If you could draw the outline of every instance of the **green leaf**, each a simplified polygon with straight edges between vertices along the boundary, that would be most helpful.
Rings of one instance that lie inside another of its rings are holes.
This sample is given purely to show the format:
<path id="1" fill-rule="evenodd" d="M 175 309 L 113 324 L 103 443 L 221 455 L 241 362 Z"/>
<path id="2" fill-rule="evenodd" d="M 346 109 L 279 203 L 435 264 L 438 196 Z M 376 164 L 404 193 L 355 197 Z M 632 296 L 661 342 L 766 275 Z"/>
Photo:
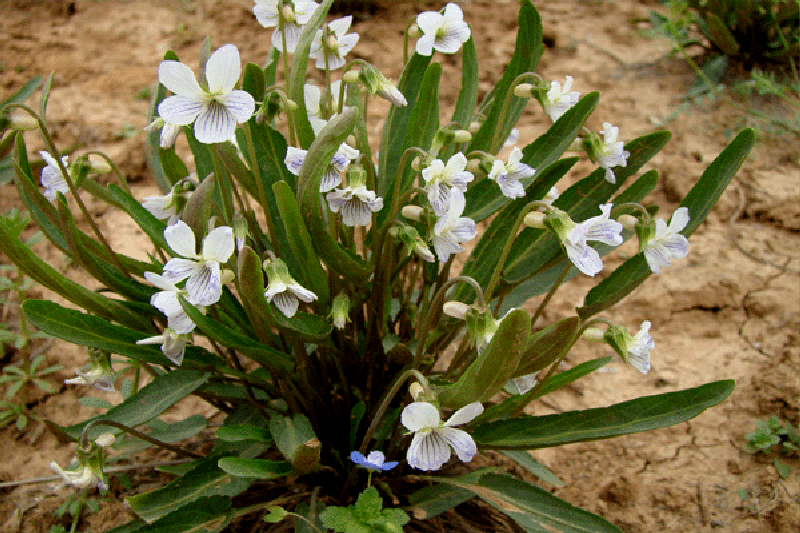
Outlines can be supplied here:
<path id="1" fill-rule="evenodd" d="M 535 71 L 540 57 L 544 49 L 542 40 L 543 31 L 540 17 L 530 0 L 522 0 L 519 13 L 517 38 L 514 54 L 501 79 L 487 96 L 487 100 L 493 100 L 485 121 L 473 138 L 468 151 L 481 150 L 495 154 L 502 145 L 527 104 L 527 99 L 511 96 L 511 104 L 505 117 L 500 117 L 506 96 L 511 90 L 511 86 L 516 77 L 523 73 Z M 496 146 L 491 145 L 493 139 L 497 139 Z M 496 136 L 495 130 L 500 131 Z"/>
<path id="2" fill-rule="evenodd" d="M 184 310 L 197 327 L 201 331 L 214 341 L 223 346 L 243 353 L 273 371 L 281 373 L 289 372 L 293 367 L 293 363 L 288 355 L 256 341 L 238 332 L 203 314 L 196 308 L 187 302 L 184 298 L 179 296 L 179 300 Z"/>
<path id="3" fill-rule="evenodd" d="M 773 463 L 774 466 L 777 472 L 782 479 L 787 479 L 791 474 L 791 467 L 783 462 L 777 457 L 775 457 Z"/>
<path id="4" fill-rule="evenodd" d="M 266 85 L 265 71 L 255 63 L 246 63 L 244 70 L 242 88 L 252 96 L 256 102 L 261 102 L 264 100 Z"/>
<path id="5" fill-rule="evenodd" d="M 146 153 L 148 165 L 160 190 L 164 193 L 168 191 L 177 179 L 186 177 L 187 173 L 177 177 L 180 172 L 176 162 L 180 160 L 173 150 L 164 150 L 160 148 L 160 131 L 147 132 Z M 159 83 L 154 93 L 152 102 L 149 109 L 147 120 L 148 124 L 158 117 L 158 106 L 167 96 L 167 88 Z M 178 60 L 178 56 L 172 51 L 167 51 L 164 56 L 164 60 Z"/>
<path id="6" fill-rule="evenodd" d="M 688 207 L 690 220 L 686 227 L 680 233 L 688 238 L 703 222 L 748 155 L 755 142 L 755 136 L 752 129 L 744 129 L 709 166 L 681 203 L 681 207 Z M 624 262 L 610 275 L 589 291 L 582 307 L 578 309 L 579 316 L 587 317 L 609 308 L 629 294 L 652 274 L 642 252 Z"/>
<path id="7" fill-rule="evenodd" d="M 299 280 L 300 284 L 308 288 L 317 296 L 322 315 L 330 306 L 330 291 L 327 283 L 328 277 L 314 249 L 312 240 L 304 221 L 293 192 L 286 182 L 281 181 L 272 186 L 273 191 L 278 207 L 282 223 L 285 229 L 288 241 L 293 253 L 294 257 L 301 258 L 290 270 Z"/>
<path id="8" fill-rule="evenodd" d="M 294 471 L 290 462 L 282 461 L 274 461 L 262 459 L 248 459 L 236 457 L 225 457 L 218 460 L 218 466 L 226 472 L 237 477 L 247 478 L 268 479 L 273 479 L 287 475 Z"/>
<path id="9" fill-rule="evenodd" d="M 230 442 L 236 442 L 244 440 L 252 440 L 270 444 L 274 442 L 272 437 L 267 428 L 262 427 L 249 424 L 238 424 L 236 425 L 223 426 L 217 429 L 216 436 L 219 439 Z"/>
<path id="10" fill-rule="evenodd" d="M 79 436 L 88 422 L 100 419 L 111 420 L 134 428 L 151 420 L 158 416 L 171 406 L 190 394 L 208 380 L 210 373 L 180 368 L 156 377 L 153 381 L 128 398 L 122 403 L 109 410 L 104 414 L 93 417 L 86 421 L 65 428 L 66 433 L 75 438 Z M 90 429 L 88 437 L 93 440 L 100 435 L 109 431 L 109 427 L 101 424 Z"/>
<path id="11" fill-rule="evenodd" d="M 483 403 L 487 401 L 504 387 L 507 381 L 513 377 L 522 357 L 530 335 L 530 316 L 527 311 L 519 309 L 510 312 L 502 321 L 492 339 L 475 361 L 464 371 L 457 382 L 442 389 L 438 394 L 439 400 L 443 406 L 458 408 L 477 401 Z"/>
<path id="12" fill-rule="evenodd" d="M 416 519 L 421 520 L 432 518 L 455 507 L 475 496 L 471 491 L 451 485 L 441 483 L 420 489 L 409 495 L 408 499 L 410 505 L 408 509 Z M 466 483 L 475 483 L 491 469 L 480 469 L 473 472 L 454 478 Z"/>
<path id="13" fill-rule="evenodd" d="M 540 479 L 548 483 L 557 487 L 564 487 L 566 484 L 561 480 L 551 471 L 531 456 L 530 452 L 523 450 L 503 450 L 499 453 L 514 461 L 526 470 Z"/>
<path id="14" fill-rule="evenodd" d="M 491 473 L 482 477 L 479 482 L 473 484 L 458 482 L 444 478 L 440 482 L 456 485 L 471 491 L 498 509 L 512 516 L 521 510 L 529 519 L 542 526 L 542 531 L 570 533 L 624 533 L 620 529 L 598 516 L 573 506 L 544 490 L 512 477 Z M 516 507 L 516 511 L 510 511 Z"/>
<path id="15" fill-rule="evenodd" d="M 434 62 L 429 65 L 424 74 L 417 100 L 409 118 L 402 147 L 403 151 L 412 147 L 429 147 L 439 127 L 439 83 L 442 73 L 442 65 Z M 384 205 L 388 207 L 393 205 L 395 194 L 403 194 L 412 184 L 416 174 L 410 165 L 406 165 L 398 183 L 394 183 L 386 191 L 384 197 Z M 380 225 L 389 213 L 389 209 L 384 209 L 385 213 L 377 219 Z M 397 178 L 393 177 L 392 182 Z"/>
<path id="16" fill-rule="evenodd" d="M 42 92 L 40 99 L 40 103 L 39 116 L 43 123 L 47 126 L 46 113 L 50 94 L 54 77 L 54 71 L 51 71 L 43 87 Z"/>
<path id="17" fill-rule="evenodd" d="M 431 60 L 432 56 L 422 56 L 415 52 L 405 66 L 398 83 L 398 89 L 404 96 L 408 103 L 406 107 L 391 106 L 386 117 L 379 152 L 379 171 L 376 186 L 376 195 L 385 198 L 389 189 L 393 185 L 405 146 L 404 147 L 405 134 L 412 114 L 417 103 L 417 96 L 420 90 L 423 77 Z M 385 209 L 378 213 L 378 226 L 385 219 Z"/>
<path id="18" fill-rule="evenodd" d="M 524 376 L 544 369 L 565 355 L 576 341 L 576 336 L 581 326 L 581 321 L 576 317 L 568 317 L 548 326 L 534 334 L 529 340 L 513 377 Z"/>
<path id="19" fill-rule="evenodd" d="M 728 397 L 734 389 L 734 380 L 724 380 L 681 391 L 642 397 L 603 408 L 597 408 L 544 416 L 522 416 L 511 419 L 497 421 L 477 426 L 472 433 L 473 438 L 481 447 L 491 449 L 535 449 L 608 438 L 671 426 L 695 417 L 708 408 L 718 404 Z"/>
<path id="20" fill-rule="evenodd" d="M 269 429 L 279 450 L 289 461 L 293 462 L 298 451 L 305 443 L 312 439 L 316 438 L 316 436 L 310 422 L 306 416 L 301 414 L 297 414 L 292 417 L 276 416 L 270 419 L 269 425 Z"/>
<path id="21" fill-rule="evenodd" d="M 135 345 L 136 341 L 147 337 L 147 335 L 125 327 L 114 324 L 102 318 L 63 307 L 51 301 L 29 299 L 24 302 L 22 308 L 27 318 L 39 329 L 53 336 L 74 344 L 109 351 L 123 356 L 153 364 L 170 366 L 171 364 L 158 348 L 151 345 Z"/>
<path id="22" fill-rule="evenodd" d="M 462 47 L 462 72 L 461 87 L 454 111 L 451 121 L 460 125 L 461 128 L 466 130 L 469 126 L 473 118 L 476 108 L 479 86 L 480 73 L 478 66 L 478 57 L 472 33 L 469 38 Z"/>
<path id="23" fill-rule="evenodd" d="M 225 496 L 214 496 L 201 498 L 182 507 L 157 520 L 152 524 L 136 529 L 136 533 L 208 533 L 219 532 L 230 522 L 234 515 L 230 498 Z"/>
<path id="24" fill-rule="evenodd" d="M 213 496 L 225 496 L 232 497 L 246 490 L 250 484 L 251 480 L 233 476 L 220 469 L 217 465 L 219 457 L 212 455 L 198 462 L 189 472 L 173 481 L 164 487 L 150 492 L 126 498 L 126 502 L 139 517 L 148 522 L 152 522 L 168 515 L 190 503 Z M 203 505 L 201 500 L 197 505 Z"/>
<path id="25" fill-rule="evenodd" d="M 321 27 L 334 0 L 325 0 L 315 11 L 303 28 L 294 53 L 289 75 L 287 80 L 291 98 L 297 105 L 297 109 L 293 112 L 295 129 L 301 149 L 308 149 L 314 139 L 314 133 L 308 118 L 308 114 L 305 104 L 304 87 L 307 71 L 308 57 L 312 42 L 316 35 L 317 30 Z"/>

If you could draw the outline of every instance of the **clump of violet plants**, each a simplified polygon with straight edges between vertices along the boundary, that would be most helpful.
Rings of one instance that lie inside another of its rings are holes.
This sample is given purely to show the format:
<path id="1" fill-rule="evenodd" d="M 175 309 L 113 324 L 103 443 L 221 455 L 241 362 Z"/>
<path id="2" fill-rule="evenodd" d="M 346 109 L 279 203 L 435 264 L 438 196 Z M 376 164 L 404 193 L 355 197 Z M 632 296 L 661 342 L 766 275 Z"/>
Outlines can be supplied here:
<path id="1" fill-rule="evenodd" d="M 650 369 L 654 345 L 645 316 L 640 327 L 615 323 L 599 316 L 654 274 L 669 275 L 669 265 L 689 253 L 689 240 L 737 171 L 755 141 L 752 130 L 744 130 L 708 168 L 674 213 L 659 218 L 644 199 L 657 185 L 658 173 L 640 170 L 670 140 L 666 130 L 625 141 L 625 132 L 605 121 L 601 133 L 583 126 L 594 111 L 600 95 L 572 90 L 581 87 L 580 79 L 546 80 L 535 72 L 543 49 L 541 19 L 529 0 L 521 0 L 516 49 L 501 80 L 479 102 L 477 49 L 461 9 L 452 2 L 441 10 L 421 13 L 407 26 L 407 51 L 417 40 L 396 85 L 367 61 L 348 58 L 359 35 L 350 29 L 350 17 L 325 22 L 332 1 L 256 0 L 253 15 L 266 28 L 272 28 L 272 47 L 263 66 L 242 63 L 235 43 L 212 49 L 206 42 L 197 72 L 169 51 L 159 68 L 147 154 L 162 195 L 135 199 L 111 162 L 104 168 L 90 164 L 89 155 L 59 153 L 43 122 L 50 81 L 39 114 L 17 102 L 6 108 L 26 111 L 38 121 L 46 147 L 43 172 L 34 176 L 22 132 L 11 131 L 18 194 L 49 241 L 97 280 L 102 292 L 71 281 L 34 254 L 0 220 L 0 250 L 28 276 L 62 296 L 77 309 L 38 299 L 24 302 L 25 317 L 45 333 L 88 348 L 91 367 L 68 382 L 112 391 L 121 373 L 133 373 L 124 401 L 105 413 L 65 428 L 47 424 L 60 438 L 77 444 L 76 462 L 55 469 L 68 483 L 81 487 L 107 486 L 104 464 L 127 441 L 161 447 L 191 461 L 172 470 L 177 478 L 160 488 L 125 498 L 134 517 L 113 532 L 220 531 L 233 520 L 262 519 L 273 524 L 292 518 L 296 530 L 351 532 L 416 530 L 412 520 L 428 520 L 477 495 L 527 531 L 621 531 L 607 521 L 503 471 L 501 467 L 464 470 L 480 453 L 496 450 L 549 483 L 560 483 L 528 450 L 622 435 L 681 423 L 722 401 L 734 390 L 732 380 L 646 397 L 606 407 L 546 416 L 527 415 L 536 400 L 602 367 L 613 358 L 608 356 L 561 366 L 575 342 L 602 342 L 643 374 Z M 87 193 L 107 202 L 130 216 L 152 242 L 146 262 L 117 253 L 90 218 L 81 197 Z M 209 426 L 205 417 L 194 415 L 170 426 L 157 418 L 175 403 L 192 394 L 209 401 L 224 416 L 211 444 L 201 453 L 187 441 Z M 572 315 L 545 322 L 544 311 L 560 287 L 578 275 L 598 280 Z M 435 59 L 446 53 L 459 56 L 463 74 L 451 120 L 440 123 L 439 88 L 443 67 Z M 530 145 L 517 147 L 515 126 L 526 106 L 540 106 L 553 125 Z M 379 145 L 371 145 L 364 116 L 373 98 L 391 101 Z M 639 251 L 605 276 L 603 256 L 635 237 Z M 585 153 L 598 168 L 562 191 L 557 184 Z M 194 161 L 182 161 L 172 147 L 180 134 L 187 139 Z M 94 176 L 110 166 L 120 184 L 103 185 Z M 310 69 L 322 69 L 326 83 L 322 88 L 306 82 Z M 88 234 L 77 225 L 73 209 L 91 223 Z"/>

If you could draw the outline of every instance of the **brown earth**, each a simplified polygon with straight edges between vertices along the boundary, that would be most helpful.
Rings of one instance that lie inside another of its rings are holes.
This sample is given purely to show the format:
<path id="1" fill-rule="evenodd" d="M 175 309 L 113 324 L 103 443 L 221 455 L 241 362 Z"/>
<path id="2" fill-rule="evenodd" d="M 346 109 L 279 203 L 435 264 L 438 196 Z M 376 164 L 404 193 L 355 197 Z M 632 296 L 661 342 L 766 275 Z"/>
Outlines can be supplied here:
<path id="1" fill-rule="evenodd" d="M 604 516 L 629 533 L 667 531 L 797 532 L 799 523 L 798 459 L 785 459 L 793 470 L 789 479 L 780 478 L 768 457 L 744 453 L 744 435 L 754 430 L 756 421 L 774 416 L 798 424 L 800 302 L 798 240 L 800 229 L 800 167 L 796 138 L 761 133 L 756 147 L 703 226 L 693 235 L 690 256 L 654 277 L 606 316 L 632 329 L 649 319 L 656 344 L 651 372 L 643 376 L 620 361 L 533 406 L 537 414 L 608 405 L 640 396 L 687 388 L 718 379 L 736 379 L 738 388 L 726 402 L 689 422 L 666 429 L 609 440 L 538 451 L 534 455 L 568 484 L 554 491 L 559 497 Z M 263 64 L 270 34 L 255 21 L 250 0 L 187 1 L 14 1 L 10 2 L 0 23 L 2 98 L 16 91 L 30 76 L 57 73 L 47 117 L 57 145 L 105 151 L 120 165 L 139 199 L 156 191 L 146 167 L 141 128 L 146 125 L 147 93 L 153 87 L 160 58 L 171 48 L 185 60 L 197 57 L 202 37 L 210 35 L 213 46 L 236 42 L 244 60 Z M 566 0 L 535 2 L 543 18 L 548 47 L 538 71 L 546 80 L 574 76 L 574 90 L 602 92 L 600 103 L 588 126 L 597 131 L 606 120 L 619 127 L 623 141 L 665 127 L 674 133 L 671 143 L 646 166 L 659 171 L 663 179 L 650 200 L 670 214 L 706 167 L 730 140 L 730 133 L 748 124 L 748 116 L 727 102 L 706 100 L 674 116 L 695 76 L 683 60 L 668 56 L 669 43 L 640 35 L 649 10 L 658 2 Z M 513 51 L 517 5 L 512 1 L 461 2 L 477 41 L 481 66 L 481 90 L 489 90 Z M 371 62 L 395 81 L 400 74 L 403 25 L 418 11 L 442 7 L 443 3 L 396 5 L 360 20 L 353 28 L 362 36 L 354 54 Z M 8 427 L 0 432 L 3 449 L 0 482 L 49 476 L 51 459 L 66 465 L 74 452 L 34 426 L 24 434 Z M 69 491 L 52 483 L 0 488 L 0 531 L 46 532 L 54 522 L 52 513 Z M 31 396 L 32 411 L 64 425 L 96 412 L 76 402 L 84 394 L 97 396 L 101 393 L 63 385 L 57 393 Z M 144 258 L 141 232 L 125 218 L 93 201 L 89 209 L 121 252 Z M 124 491 L 115 492 L 120 497 L 102 502 L 99 512 L 86 516 L 79 531 L 102 531 L 126 521 L 121 499 Z M 552 321 L 571 312 L 594 282 L 584 277 L 562 289 L 545 318 Z M 38 347 L 47 350 L 49 364 L 63 364 L 60 380 L 85 363 L 85 355 L 75 347 L 55 342 Z M 519 123 L 522 146 L 547 129 L 550 121 L 532 103 Z M 454 103 L 456 88 L 445 83 L 459 73 L 457 58 L 436 56 L 444 65 L 443 108 Z M 612 350 L 580 342 L 569 359 L 573 364 Z M 36 250 L 77 280 L 82 274 L 41 245 Z M 214 412 L 200 402 L 186 402 L 173 415 Z M 4 186 L 0 209 L 16 205 L 14 187 Z M 371 135 L 379 135 L 382 105 L 373 105 Z M 140 491 L 160 479 L 144 473 L 135 478 Z M 780 103 L 753 100 L 745 104 L 774 112 Z M 571 172 L 572 180 L 585 175 L 592 165 L 584 162 Z M 43 146 L 33 134 L 26 136 L 32 154 Z M 166 460 L 168 455 L 144 454 L 139 462 Z M 742 488 L 753 497 L 744 503 L 737 494 Z M 118 403 L 118 393 L 104 398 Z"/>

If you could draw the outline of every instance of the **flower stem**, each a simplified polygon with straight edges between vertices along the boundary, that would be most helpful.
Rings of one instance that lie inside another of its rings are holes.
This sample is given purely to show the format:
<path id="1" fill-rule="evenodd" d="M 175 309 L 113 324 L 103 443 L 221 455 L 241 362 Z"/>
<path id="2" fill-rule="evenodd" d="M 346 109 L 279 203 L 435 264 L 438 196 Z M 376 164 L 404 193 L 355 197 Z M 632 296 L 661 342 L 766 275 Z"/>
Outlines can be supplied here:
<path id="1" fill-rule="evenodd" d="M 185 457 L 201 460 L 202 456 L 182 449 L 149 436 L 125 425 L 109 419 L 95 419 L 86 424 L 82 432 L 79 442 L 79 447 L 83 450 L 87 450 L 89 446 L 89 431 L 96 426 L 110 426 L 121 430 L 135 437 Z"/>

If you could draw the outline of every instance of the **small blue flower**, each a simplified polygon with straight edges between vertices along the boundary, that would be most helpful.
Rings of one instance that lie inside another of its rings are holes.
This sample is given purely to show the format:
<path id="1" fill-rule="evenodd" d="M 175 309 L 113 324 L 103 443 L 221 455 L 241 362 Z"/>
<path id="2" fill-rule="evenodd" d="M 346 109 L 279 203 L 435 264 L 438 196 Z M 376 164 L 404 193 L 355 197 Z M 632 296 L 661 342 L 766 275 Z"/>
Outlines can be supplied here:
<path id="1" fill-rule="evenodd" d="M 388 471 L 398 465 L 398 462 L 384 462 L 385 458 L 383 453 L 379 451 L 370 452 L 366 457 L 357 451 L 353 451 L 350 456 L 351 460 L 358 465 L 372 471 Z"/>

